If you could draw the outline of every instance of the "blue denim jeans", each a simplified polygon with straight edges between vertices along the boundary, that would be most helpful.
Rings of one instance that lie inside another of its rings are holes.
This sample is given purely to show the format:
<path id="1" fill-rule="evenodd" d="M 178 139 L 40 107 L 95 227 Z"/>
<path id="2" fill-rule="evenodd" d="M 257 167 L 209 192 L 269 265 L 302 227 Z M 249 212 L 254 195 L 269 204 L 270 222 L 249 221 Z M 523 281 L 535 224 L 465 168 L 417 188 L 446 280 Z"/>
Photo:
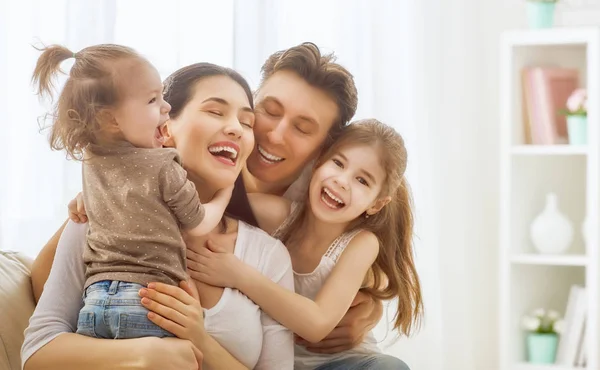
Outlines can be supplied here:
<path id="1" fill-rule="evenodd" d="M 372 355 L 356 356 L 322 365 L 314 370 L 410 370 L 410 368 L 401 360 L 395 357 L 383 354 L 370 354 Z"/>
<path id="2" fill-rule="evenodd" d="M 159 337 L 172 337 L 172 334 L 153 323 L 147 318 L 148 310 L 141 305 L 141 298 L 138 293 L 143 286 L 139 284 L 119 281 L 100 281 L 89 286 L 84 293 L 84 307 L 80 310 L 77 327 L 77 333 L 91 337 L 113 339 L 137 338 L 150 336 Z"/>

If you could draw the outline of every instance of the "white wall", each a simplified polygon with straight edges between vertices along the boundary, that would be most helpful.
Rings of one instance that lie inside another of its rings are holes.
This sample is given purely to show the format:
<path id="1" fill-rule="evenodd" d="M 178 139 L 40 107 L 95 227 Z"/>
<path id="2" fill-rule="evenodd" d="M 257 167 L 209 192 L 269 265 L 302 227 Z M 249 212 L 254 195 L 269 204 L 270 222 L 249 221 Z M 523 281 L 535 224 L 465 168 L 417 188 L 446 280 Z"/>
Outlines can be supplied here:
<path id="1" fill-rule="evenodd" d="M 479 188 L 472 180 L 477 172 L 473 164 L 476 139 L 474 131 L 477 119 L 476 104 L 468 104 L 477 98 L 476 90 L 479 61 L 474 46 L 478 44 L 478 34 L 472 31 L 479 29 L 476 21 L 479 4 L 472 0 L 457 0 L 450 2 L 443 2 L 444 14 L 441 25 L 442 39 L 441 59 L 442 75 L 440 83 L 440 91 L 442 95 L 438 125 L 434 136 L 438 169 L 437 198 L 439 202 L 438 214 L 441 272 L 441 289 L 444 305 L 442 313 L 444 340 L 444 369 L 474 369 L 474 355 L 476 343 L 472 339 L 475 327 L 472 319 L 474 311 L 474 300 L 482 298 L 475 296 L 473 287 L 468 285 L 472 280 L 471 264 L 472 258 L 471 254 L 476 248 L 473 230 L 477 228 L 471 226 L 476 220 L 472 214 L 477 202 L 474 196 Z"/>
<path id="2" fill-rule="evenodd" d="M 497 215 L 498 173 L 497 115 L 488 113 L 483 104 L 489 99 L 485 80 L 497 76 L 484 61 L 489 49 L 497 47 L 497 42 L 492 35 L 488 14 L 494 14 L 489 7 L 501 1 L 454 0 L 443 2 L 441 30 L 442 35 L 440 92 L 442 96 L 437 128 L 434 132 L 439 181 L 436 185 L 436 198 L 440 202 L 437 212 L 440 240 L 440 251 L 444 333 L 444 369 L 497 369 L 497 254 Z"/>

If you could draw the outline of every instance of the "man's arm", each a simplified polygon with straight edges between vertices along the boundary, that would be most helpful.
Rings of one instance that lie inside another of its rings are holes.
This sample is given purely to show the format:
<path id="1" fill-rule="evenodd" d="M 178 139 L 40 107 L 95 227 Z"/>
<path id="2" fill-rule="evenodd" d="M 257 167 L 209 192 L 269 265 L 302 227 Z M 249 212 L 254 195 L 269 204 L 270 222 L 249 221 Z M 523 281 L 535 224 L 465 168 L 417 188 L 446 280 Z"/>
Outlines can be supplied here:
<path id="1" fill-rule="evenodd" d="M 37 303 L 43 291 L 44 285 L 48 278 L 54 259 L 59 239 L 68 221 L 68 218 L 41 250 L 34 262 L 31 271 L 31 277 L 32 285 L 35 301 Z"/>

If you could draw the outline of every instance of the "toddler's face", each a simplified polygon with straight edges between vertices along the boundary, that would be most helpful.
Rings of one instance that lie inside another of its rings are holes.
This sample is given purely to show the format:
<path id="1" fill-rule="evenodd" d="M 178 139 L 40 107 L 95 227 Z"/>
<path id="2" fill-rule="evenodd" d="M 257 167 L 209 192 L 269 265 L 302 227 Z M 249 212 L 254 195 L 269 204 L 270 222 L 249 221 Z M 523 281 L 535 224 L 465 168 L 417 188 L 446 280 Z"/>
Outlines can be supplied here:
<path id="1" fill-rule="evenodd" d="M 169 120 L 169 113 L 171 107 L 163 98 L 163 85 L 156 69 L 147 62 L 136 62 L 121 74 L 122 81 L 116 81 L 121 87 L 120 105 L 113 112 L 116 123 L 124 139 L 137 147 L 144 148 L 158 148 L 163 146 L 164 138 L 159 128 Z"/>

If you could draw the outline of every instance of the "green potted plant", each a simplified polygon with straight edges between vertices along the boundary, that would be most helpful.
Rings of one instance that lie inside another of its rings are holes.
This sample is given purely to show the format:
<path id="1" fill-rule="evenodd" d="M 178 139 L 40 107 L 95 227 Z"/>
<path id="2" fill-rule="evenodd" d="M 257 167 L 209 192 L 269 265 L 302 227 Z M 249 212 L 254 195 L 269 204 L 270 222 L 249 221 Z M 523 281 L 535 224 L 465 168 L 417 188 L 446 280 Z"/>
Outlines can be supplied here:
<path id="1" fill-rule="evenodd" d="M 541 308 L 535 310 L 530 314 L 524 316 L 522 320 L 523 329 L 527 332 L 527 359 L 529 363 L 544 364 L 553 364 L 555 361 L 559 335 L 562 331 L 564 325 L 559 313 L 551 310 L 547 311 Z"/>
<path id="2" fill-rule="evenodd" d="M 548 28 L 552 27 L 554 22 L 554 18 L 555 6 L 558 0 L 527 0 L 527 10 L 528 22 L 530 27 L 535 29 Z"/>
<path id="3" fill-rule="evenodd" d="M 581 88 L 574 91 L 569 97 L 566 103 L 566 109 L 562 111 L 567 117 L 567 128 L 569 139 L 569 143 L 572 145 L 585 145 L 587 142 L 587 90 L 582 88 Z"/>

